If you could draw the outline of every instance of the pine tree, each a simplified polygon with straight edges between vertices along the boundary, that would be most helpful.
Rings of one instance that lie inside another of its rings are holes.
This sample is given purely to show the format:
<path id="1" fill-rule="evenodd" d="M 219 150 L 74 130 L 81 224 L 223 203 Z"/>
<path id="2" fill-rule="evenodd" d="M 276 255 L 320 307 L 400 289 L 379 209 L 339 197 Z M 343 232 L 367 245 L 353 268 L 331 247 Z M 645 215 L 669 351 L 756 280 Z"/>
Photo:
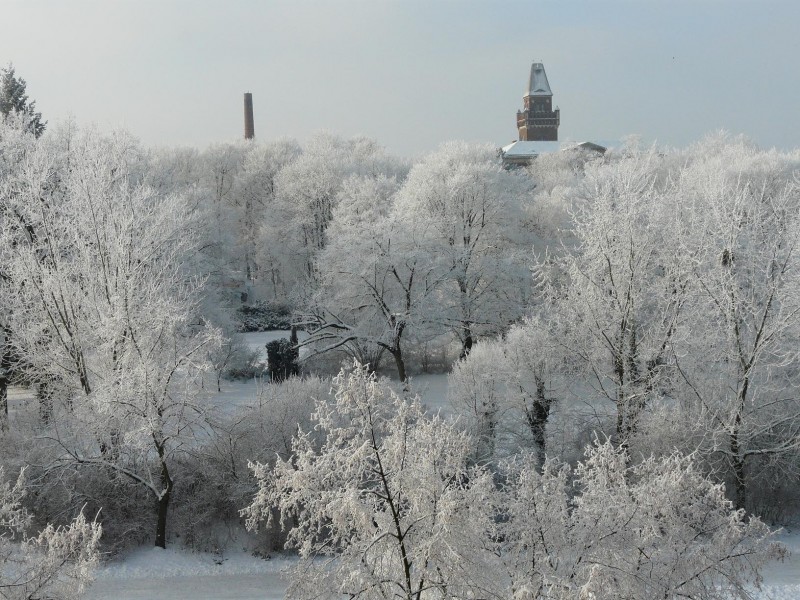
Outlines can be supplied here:
<path id="1" fill-rule="evenodd" d="M 0 70 L 0 113 L 4 118 L 13 112 L 23 116 L 27 124 L 27 128 L 38 138 L 45 131 L 46 121 L 41 121 L 41 113 L 35 111 L 35 101 L 28 102 L 28 97 L 26 93 L 26 80 L 16 77 L 13 65 L 9 64 L 6 68 Z"/>

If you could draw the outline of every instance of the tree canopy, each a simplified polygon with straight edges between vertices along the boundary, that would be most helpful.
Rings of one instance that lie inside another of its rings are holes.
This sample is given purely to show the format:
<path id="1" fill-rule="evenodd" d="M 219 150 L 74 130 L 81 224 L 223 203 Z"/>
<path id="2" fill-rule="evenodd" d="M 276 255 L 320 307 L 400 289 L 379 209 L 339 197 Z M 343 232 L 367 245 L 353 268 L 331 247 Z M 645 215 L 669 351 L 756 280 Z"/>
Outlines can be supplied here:
<path id="1" fill-rule="evenodd" d="M 29 101 L 26 91 L 27 84 L 25 80 L 16 76 L 14 66 L 10 63 L 8 66 L 0 70 L 0 111 L 4 119 L 11 115 L 17 115 L 24 120 L 26 129 L 32 133 L 38 138 L 44 132 L 47 121 L 43 121 L 41 113 L 35 111 L 35 101 Z"/>

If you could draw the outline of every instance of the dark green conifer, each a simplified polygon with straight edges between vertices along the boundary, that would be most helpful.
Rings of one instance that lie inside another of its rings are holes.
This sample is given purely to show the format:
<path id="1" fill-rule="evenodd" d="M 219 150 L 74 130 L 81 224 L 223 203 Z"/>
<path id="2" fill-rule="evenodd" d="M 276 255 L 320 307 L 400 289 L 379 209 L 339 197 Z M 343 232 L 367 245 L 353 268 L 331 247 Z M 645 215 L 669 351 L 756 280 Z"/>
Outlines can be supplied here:
<path id="1" fill-rule="evenodd" d="M 0 113 L 4 118 L 13 113 L 21 115 L 25 121 L 28 128 L 37 138 L 44 132 L 47 123 L 41 119 L 41 113 L 35 111 L 35 101 L 28 102 L 28 97 L 26 93 L 26 80 L 16 77 L 13 65 L 9 64 L 6 68 L 0 69 Z"/>

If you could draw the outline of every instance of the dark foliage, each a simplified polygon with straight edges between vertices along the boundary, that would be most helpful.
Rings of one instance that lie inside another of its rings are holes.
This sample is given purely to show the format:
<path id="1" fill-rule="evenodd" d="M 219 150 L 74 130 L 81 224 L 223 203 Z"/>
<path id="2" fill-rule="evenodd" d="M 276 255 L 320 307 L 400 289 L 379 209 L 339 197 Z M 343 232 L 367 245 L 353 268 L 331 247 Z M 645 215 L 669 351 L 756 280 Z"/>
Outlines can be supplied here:
<path id="1" fill-rule="evenodd" d="M 10 64 L 5 68 L 0 70 L 0 113 L 5 117 L 13 112 L 22 115 L 25 119 L 27 129 L 38 138 L 45 130 L 46 122 L 41 119 L 41 113 L 35 111 L 35 101 L 29 101 L 26 92 L 26 81 L 16 76 L 14 67 Z"/>
<path id="2" fill-rule="evenodd" d="M 298 361 L 299 353 L 295 343 L 288 339 L 277 339 L 266 344 L 268 361 L 268 370 L 270 375 L 270 379 L 274 382 L 280 382 L 292 376 L 298 375 L 299 371 Z"/>
<path id="3" fill-rule="evenodd" d="M 244 305 L 237 310 L 237 315 L 240 325 L 239 329 L 243 332 L 253 332 L 290 329 L 291 325 L 292 310 L 288 305 L 278 303 L 262 302 L 250 306 Z"/>

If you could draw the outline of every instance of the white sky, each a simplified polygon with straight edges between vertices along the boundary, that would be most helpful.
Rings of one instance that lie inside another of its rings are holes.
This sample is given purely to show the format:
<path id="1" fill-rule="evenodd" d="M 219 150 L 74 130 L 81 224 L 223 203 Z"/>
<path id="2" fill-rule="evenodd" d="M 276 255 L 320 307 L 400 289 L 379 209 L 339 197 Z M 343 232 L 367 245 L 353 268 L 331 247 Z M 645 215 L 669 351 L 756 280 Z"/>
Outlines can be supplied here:
<path id="1" fill-rule="evenodd" d="M 460 0 L 264 1 L 249 0 L 2 0 L 0 7 L 0 65 L 11 63 L 28 83 L 28 93 L 51 125 L 71 115 L 82 125 L 124 126 L 148 144 L 203 146 L 243 136 L 242 99 L 245 90 L 254 94 L 256 137 L 263 140 L 287 135 L 302 140 L 322 128 L 347 136 L 362 134 L 373 137 L 393 152 L 414 156 L 431 150 L 447 139 L 465 139 L 502 145 L 516 139 L 515 114 L 521 105 L 531 61 L 543 61 L 561 114 L 560 139 L 606 140 L 634 134 L 669 145 L 685 145 L 719 128 L 748 135 L 764 147 L 794 148 L 799 145 L 800 47 L 800 0 L 627 0 L 524 0 L 518 1 Z"/>

